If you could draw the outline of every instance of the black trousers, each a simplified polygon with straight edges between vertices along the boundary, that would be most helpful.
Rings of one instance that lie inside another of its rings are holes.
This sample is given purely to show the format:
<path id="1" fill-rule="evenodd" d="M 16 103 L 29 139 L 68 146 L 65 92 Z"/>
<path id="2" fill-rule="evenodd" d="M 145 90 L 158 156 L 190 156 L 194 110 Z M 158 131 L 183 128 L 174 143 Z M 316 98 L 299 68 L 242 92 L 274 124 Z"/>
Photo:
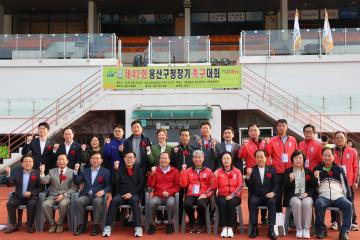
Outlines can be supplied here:
<path id="1" fill-rule="evenodd" d="M 250 223 L 253 225 L 257 225 L 258 223 L 258 211 L 257 207 L 260 206 L 267 206 L 268 208 L 268 220 L 269 226 L 273 226 L 275 225 L 276 215 L 276 197 L 272 198 L 267 198 L 264 196 L 249 196 L 248 202 L 250 219 Z"/>
<path id="2" fill-rule="evenodd" d="M 224 196 L 219 196 L 215 199 L 218 208 L 219 218 L 219 226 L 222 227 L 233 227 L 236 225 L 237 219 L 236 207 L 239 205 L 241 201 L 239 197 L 234 197 L 230 200 L 226 200 Z"/>
<path id="3" fill-rule="evenodd" d="M 25 198 L 20 198 L 16 195 L 12 195 L 7 203 L 7 208 L 10 224 L 14 225 L 17 224 L 16 214 L 17 208 L 21 205 L 27 205 L 27 226 L 29 227 L 33 226 L 35 214 L 36 209 L 38 201 L 38 198 L 29 198 L 31 199 Z"/>
<path id="4" fill-rule="evenodd" d="M 195 211 L 193 207 L 195 204 L 197 207 L 198 220 L 200 225 L 204 226 L 206 222 L 205 219 L 205 209 L 206 207 L 209 203 L 209 198 L 206 198 L 198 200 L 198 197 L 196 196 L 189 196 L 185 198 L 183 205 L 185 211 L 189 218 L 189 221 L 190 225 L 194 225 L 195 221 L 195 218 L 194 213 Z"/>
<path id="5" fill-rule="evenodd" d="M 114 223 L 118 207 L 121 205 L 130 205 L 133 212 L 133 216 L 134 222 L 135 227 L 140 227 L 141 225 L 141 212 L 139 202 L 139 198 L 137 195 L 133 195 L 131 199 L 127 200 L 124 200 L 120 194 L 116 194 L 112 199 L 108 208 L 105 224 L 106 226 L 110 226 Z"/>
<path id="6" fill-rule="evenodd" d="M 282 173 L 278 173 L 278 190 L 276 194 L 276 212 L 282 212 L 283 193 L 284 176 L 284 174 Z"/>

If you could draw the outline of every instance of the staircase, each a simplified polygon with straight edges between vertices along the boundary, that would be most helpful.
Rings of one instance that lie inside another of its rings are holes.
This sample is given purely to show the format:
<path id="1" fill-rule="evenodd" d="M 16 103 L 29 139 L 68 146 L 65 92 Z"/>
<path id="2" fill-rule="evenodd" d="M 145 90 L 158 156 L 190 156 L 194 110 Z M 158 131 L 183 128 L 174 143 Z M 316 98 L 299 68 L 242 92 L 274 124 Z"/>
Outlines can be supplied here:
<path id="1" fill-rule="evenodd" d="M 92 105 L 98 101 L 103 97 L 102 90 L 102 69 L 100 68 L 93 74 L 59 98 L 22 124 L 7 135 L 0 139 L 4 146 L 7 146 L 9 155 L 7 159 L 3 159 L 3 163 L 0 166 L 0 171 L 4 170 L 6 167 L 11 165 L 19 160 L 21 156 L 21 148 L 25 140 L 27 135 L 31 135 L 37 132 L 37 125 L 41 122 L 45 121 L 49 123 L 51 131 L 50 130 L 49 137 L 50 137 L 61 131 L 62 128 L 69 125 L 90 110 Z"/>
<path id="2" fill-rule="evenodd" d="M 340 124 L 336 122 L 327 116 L 301 101 L 295 96 L 287 92 L 276 85 L 270 82 L 249 68 L 244 64 L 242 68 L 243 74 L 243 88 L 240 95 L 247 100 L 249 105 L 253 106 L 258 109 L 259 109 L 269 116 L 276 120 L 276 119 L 285 118 L 288 122 L 289 128 L 297 134 L 303 136 L 302 127 L 307 124 L 311 124 L 315 126 L 317 132 L 319 132 L 323 135 L 327 135 L 330 141 L 335 137 L 333 135 L 336 131 L 351 132 Z M 360 146 L 360 138 L 356 135 L 347 138 L 352 140 L 355 145 Z"/>

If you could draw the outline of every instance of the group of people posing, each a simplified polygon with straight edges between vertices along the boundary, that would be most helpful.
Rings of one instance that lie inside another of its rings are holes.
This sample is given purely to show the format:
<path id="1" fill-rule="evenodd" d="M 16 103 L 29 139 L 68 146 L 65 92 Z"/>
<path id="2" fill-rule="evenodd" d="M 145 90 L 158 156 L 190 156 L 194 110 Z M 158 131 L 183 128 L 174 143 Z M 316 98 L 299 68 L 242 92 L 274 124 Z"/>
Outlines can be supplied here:
<path id="1" fill-rule="evenodd" d="M 189 218 L 189 233 L 200 233 L 206 230 L 206 211 L 213 213 L 216 207 L 221 229 L 221 237 L 233 237 L 237 219 L 237 208 L 241 203 L 241 196 L 245 186 L 248 188 L 249 230 L 249 238 L 258 237 L 258 206 L 266 206 L 268 210 L 261 210 L 261 221 L 268 224 L 268 235 L 270 239 L 278 239 L 274 229 L 277 212 L 282 212 L 283 207 L 290 207 L 298 238 L 310 238 L 310 230 L 314 208 L 317 238 L 325 238 L 327 233 L 324 221 L 325 212 L 328 207 L 338 207 L 342 213 L 342 223 L 339 233 L 339 240 L 349 239 L 349 230 L 358 230 L 354 208 L 354 192 L 357 188 L 359 180 L 357 150 L 346 145 L 346 133 L 337 131 L 334 135 L 335 148 L 315 140 L 315 127 L 309 124 L 303 127 L 304 140 L 298 144 L 295 138 L 288 135 L 287 122 L 284 118 L 276 122 L 277 135 L 270 138 L 260 139 L 260 130 L 257 124 L 249 124 L 248 129 L 249 138 L 246 144 L 240 145 L 233 141 L 234 131 L 232 127 L 226 127 L 223 131 L 223 141 L 219 142 L 211 136 L 211 123 L 203 122 L 200 126 L 201 136 L 192 141 L 189 129 L 181 128 L 179 145 L 172 147 L 167 142 L 167 132 L 164 128 L 157 131 L 157 143 L 152 144 L 149 138 L 143 134 L 143 129 L 140 121 L 133 121 L 131 125 L 132 135 L 126 139 L 123 138 L 124 132 L 120 125 L 116 125 L 113 130 L 114 139 L 104 139 L 104 147 L 100 142 L 100 137 L 93 136 L 89 146 L 74 142 L 74 130 L 66 127 L 63 132 L 64 143 L 59 144 L 53 143 L 48 137 L 49 125 L 45 122 L 38 124 L 38 138 L 28 137 L 22 151 L 21 169 L 13 172 L 7 167 L 6 172 L 8 185 L 17 187 L 7 203 L 10 224 L 5 233 L 17 232 L 16 210 L 19 205 L 27 204 L 27 220 L 28 232 L 34 232 L 34 219 L 39 193 L 45 190 L 47 195 L 41 209 L 49 225 L 49 233 L 61 233 L 73 193 L 79 192 L 76 202 L 76 216 L 79 221 L 74 230 L 75 236 L 85 232 L 88 218 L 85 214 L 85 207 L 89 205 L 93 206 L 91 235 L 98 235 L 101 230 L 104 237 L 110 236 L 117 216 L 119 205 L 131 205 L 131 217 L 135 230 L 135 236 L 140 238 L 143 234 L 141 223 L 142 207 L 145 203 L 145 193 L 149 193 L 150 225 L 146 231 L 150 234 L 155 233 L 157 220 L 166 219 L 166 233 L 173 234 L 175 216 L 181 219 L 183 209 Z M 102 216 L 102 210 L 110 194 L 111 199 L 106 216 Z M 332 213 L 332 228 L 337 229 L 337 215 Z M 53 205 L 59 206 L 59 217 L 55 222 Z M 166 206 L 166 217 L 157 211 L 158 206 Z M 179 200 L 179 213 L 175 214 L 176 204 L 176 195 Z M 100 228 L 104 219 L 104 228 Z"/>

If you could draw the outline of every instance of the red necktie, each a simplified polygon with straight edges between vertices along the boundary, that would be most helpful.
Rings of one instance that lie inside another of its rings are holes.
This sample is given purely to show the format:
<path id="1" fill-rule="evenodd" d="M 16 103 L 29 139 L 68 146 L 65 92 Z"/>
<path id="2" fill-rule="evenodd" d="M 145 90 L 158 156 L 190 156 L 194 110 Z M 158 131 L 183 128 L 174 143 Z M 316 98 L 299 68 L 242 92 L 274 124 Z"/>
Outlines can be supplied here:
<path id="1" fill-rule="evenodd" d="M 60 179 L 60 184 L 62 182 L 64 174 L 63 176 L 63 171 L 61 168 L 59 177 Z"/>

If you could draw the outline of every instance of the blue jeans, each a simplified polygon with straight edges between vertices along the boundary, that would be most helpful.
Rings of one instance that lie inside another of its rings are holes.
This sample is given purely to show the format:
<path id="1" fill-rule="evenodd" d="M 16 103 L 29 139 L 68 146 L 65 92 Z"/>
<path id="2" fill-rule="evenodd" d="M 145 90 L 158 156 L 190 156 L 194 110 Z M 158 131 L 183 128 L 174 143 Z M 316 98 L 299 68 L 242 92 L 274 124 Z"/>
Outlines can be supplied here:
<path id="1" fill-rule="evenodd" d="M 319 197 L 315 202 L 316 221 L 316 225 L 317 231 L 325 231 L 326 227 L 324 224 L 325 212 L 326 208 L 329 207 L 338 207 L 342 212 L 342 225 L 340 231 L 340 233 L 348 233 L 350 230 L 351 223 L 352 217 L 352 204 L 349 200 L 344 197 L 342 197 L 334 201 L 332 201 L 328 199 L 323 197 Z"/>

